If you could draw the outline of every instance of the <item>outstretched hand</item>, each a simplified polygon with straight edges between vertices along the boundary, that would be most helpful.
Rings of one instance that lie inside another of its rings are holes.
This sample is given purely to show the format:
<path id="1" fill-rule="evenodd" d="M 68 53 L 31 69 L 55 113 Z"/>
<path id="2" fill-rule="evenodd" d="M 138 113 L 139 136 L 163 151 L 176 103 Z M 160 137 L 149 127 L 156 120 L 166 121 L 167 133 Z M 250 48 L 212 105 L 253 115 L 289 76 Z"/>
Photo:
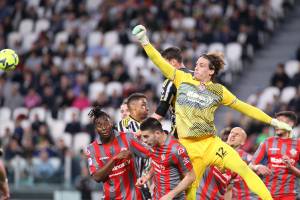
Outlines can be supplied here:
<path id="1" fill-rule="evenodd" d="M 138 25 L 134 27 L 132 31 L 133 36 L 140 42 L 143 46 L 149 44 L 149 40 L 146 33 L 147 32 L 145 27 L 142 25 Z"/>

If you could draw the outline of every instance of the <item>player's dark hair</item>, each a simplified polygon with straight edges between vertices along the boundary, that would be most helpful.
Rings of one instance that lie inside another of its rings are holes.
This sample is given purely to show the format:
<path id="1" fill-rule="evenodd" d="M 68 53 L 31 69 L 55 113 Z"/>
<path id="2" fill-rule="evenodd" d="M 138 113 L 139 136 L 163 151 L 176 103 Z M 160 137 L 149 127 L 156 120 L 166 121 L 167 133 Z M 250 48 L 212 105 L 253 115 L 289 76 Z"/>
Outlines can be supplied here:
<path id="1" fill-rule="evenodd" d="M 100 106 L 95 106 L 97 107 L 92 108 L 90 112 L 88 114 L 89 117 L 93 119 L 94 123 L 95 121 L 95 120 L 99 118 L 106 117 L 110 119 L 111 119 L 110 117 L 106 112 L 102 111 Z"/>
<path id="2" fill-rule="evenodd" d="M 140 93 L 135 93 L 131 94 L 127 99 L 127 104 L 129 109 L 131 107 L 129 106 L 133 103 L 132 102 L 142 99 L 147 98 L 144 94 Z"/>
<path id="3" fill-rule="evenodd" d="M 225 63 L 224 58 L 224 54 L 220 52 L 212 52 L 210 53 L 209 53 L 201 55 L 201 56 L 209 61 L 209 68 L 212 70 L 214 70 L 214 74 L 212 75 L 212 79 L 213 81 L 218 74 L 220 70 L 224 68 Z"/>
<path id="4" fill-rule="evenodd" d="M 154 131 L 161 131 L 162 133 L 163 129 L 161 124 L 157 119 L 150 117 L 148 118 L 147 118 L 141 123 L 140 128 L 141 131 L 145 131 L 149 130 Z"/>
<path id="5" fill-rule="evenodd" d="M 183 59 L 181 53 L 182 53 L 180 49 L 176 47 L 170 47 L 166 49 L 161 52 L 162 57 L 163 57 L 168 60 L 175 59 L 177 62 L 182 63 Z"/>
<path id="6" fill-rule="evenodd" d="M 275 114 L 275 116 L 276 118 L 282 116 L 286 117 L 294 123 L 293 127 L 294 126 L 297 124 L 298 118 L 295 112 L 291 111 L 282 111 Z"/>

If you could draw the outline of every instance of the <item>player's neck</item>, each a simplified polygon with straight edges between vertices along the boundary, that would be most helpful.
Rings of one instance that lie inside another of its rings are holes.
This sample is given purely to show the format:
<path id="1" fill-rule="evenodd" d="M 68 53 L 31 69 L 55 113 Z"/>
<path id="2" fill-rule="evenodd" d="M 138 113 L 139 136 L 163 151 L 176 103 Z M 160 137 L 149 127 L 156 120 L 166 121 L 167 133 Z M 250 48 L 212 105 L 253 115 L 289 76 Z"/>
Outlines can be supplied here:
<path id="1" fill-rule="evenodd" d="M 101 135 L 100 137 L 103 144 L 107 144 L 112 142 L 114 140 L 115 136 L 112 130 L 110 137 L 106 138 L 101 138 Z"/>
<path id="2" fill-rule="evenodd" d="M 163 132 L 161 132 L 161 135 L 158 142 L 159 146 L 161 146 L 166 142 L 167 138 L 167 134 L 166 134 Z"/>

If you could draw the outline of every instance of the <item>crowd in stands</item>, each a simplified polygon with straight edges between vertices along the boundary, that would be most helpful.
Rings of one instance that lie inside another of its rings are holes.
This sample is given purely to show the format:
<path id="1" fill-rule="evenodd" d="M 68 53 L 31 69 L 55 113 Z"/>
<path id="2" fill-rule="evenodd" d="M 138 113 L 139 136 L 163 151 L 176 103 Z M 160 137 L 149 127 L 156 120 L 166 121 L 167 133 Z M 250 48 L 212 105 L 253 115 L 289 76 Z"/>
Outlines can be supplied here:
<path id="1" fill-rule="evenodd" d="M 21 169 L 21 179 L 28 184 L 43 181 L 61 182 L 64 178 L 66 155 L 71 157 L 72 181 L 81 187 L 86 179 L 75 180 L 79 176 L 86 177 L 88 173 L 79 151 L 74 151 L 73 144 L 78 133 L 88 135 L 89 140 L 93 138 L 93 124 L 86 119 L 88 107 L 99 105 L 105 108 L 117 122 L 118 118 L 118 109 L 124 98 L 134 92 L 142 92 L 147 96 L 150 103 L 150 110 L 154 110 L 158 101 L 163 78 L 132 39 L 130 32 L 135 24 L 146 24 L 152 41 L 161 50 L 171 45 L 181 47 L 186 66 L 193 66 L 200 53 L 209 50 L 220 50 L 226 52 L 226 45 L 236 42 L 241 48 L 240 60 L 251 60 L 255 50 L 261 48 L 274 31 L 290 5 L 290 1 L 286 1 L 281 5 L 273 5 L 272 1 L 264 0 L 233 1 L 229 0 L 190 1 L 156 0 L 139 1 L 63 0 L 0 0 L 0 49 L 11 48 L 17 52 L 20 58 L 20 63 L 17 69 L 11 72 L 0 72 L 0 108 L 8 113 L 7 119 L 0 115 L 0 135 L 5 158 L 9 171 L 9 181 L 14 182 L 15 168 Z M 283 76 L 282 67 L 278 67 L 278 72 L 272 80 L 277 87 L 282 88 L 290 84 L 291 77 Z M 298 96 L 293 99 L 289 106 L 299 110 L 299 91 Z M 66 117 L 66 111 L 71 108 L 77 112 Z M 36 115 L 32 112 L 36 107 L 40 109 Z M 299 85 L 299 72 L 295 80 Z M 15 112 L 18 108 L 25 108 L 20 112 Z M 228 73 L 234 71 L 229 66 Z"/>

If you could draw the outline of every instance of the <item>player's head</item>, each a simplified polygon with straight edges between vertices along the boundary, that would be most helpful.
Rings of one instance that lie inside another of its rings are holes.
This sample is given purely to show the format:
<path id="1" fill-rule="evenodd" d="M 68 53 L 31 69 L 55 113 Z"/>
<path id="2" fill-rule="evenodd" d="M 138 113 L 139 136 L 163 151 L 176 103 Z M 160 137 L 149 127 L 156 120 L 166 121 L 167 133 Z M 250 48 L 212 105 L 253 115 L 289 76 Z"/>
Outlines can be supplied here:
<path id="1" fill-rule="evenodd" d="M 275 118 L 278 120 L 286 123 L 292 127 L 294 127 L 297 123 L 297 114 L 296 116 L 295 112 L 291 111 L 282 111 L 280 112 L 279 112 L 275 114 Z M 275 131 L 276 135 L 281 136 L 289 136 L 289 132 L 288 132 L 284 130 L 278 129 L 276 127 Z"/>
<path id="2" fill-rule="evenodd" d="M 128 109 L 131 117 L 132 117 L 136 120 L 144 120 L 148 115 L 148 104 L 147 99 L 145 95 L 141 93 L 134 93 L 130 95 L 127 100 Z"/>
<path id="3" fill-rule="evenodd" d="M 181 54 L 181 50 L 179 48 L 175 47 L 170 47 L 162 51 L 161 55 L 173 66 L 178 69 L 183 66 L 183 59 Z"/>
<path id="4" fill-rule="evenodd" d="M 93 120 L 95 127 L 95 128 L 101 139 L 107 140 L 112 137 L 113 129 L 113 122 L 109 115 L 103 111 L 101 109 L 98 105 L 97 107 L 92 108 L 88 115 Z"/>
<path id="5" fill-rule="evenodd" d="M 150 146 L 154 146 L 158 145 L 161 137 L 165 134 L 162 128 L 162 126 L 160 122 L 156 119 L 151 117 L 146 119 L 141 123 L 140 128 L 141 138 L 143 142 Z"/>
<path id="6" fill-rule="evenodd" d="M 222 140 L 222 141 L 226 142 L 230 133 L 231 129 L 231 127 L 227 127 L 225 128 L 221 131 L 220 136 Z"/>
<path id="7" fill-rule="evenodd" d="M 129 117 L 129 112 L 127 103 L 127 99 L 125 99 L 122 104 L 121 103 L 120 110 L 121 118 L 123 119 L 127 117 L 128 115 Z"/>
<path id="8" fill-rule="evenodd" d="M 197 61 L 194 73 L 194 78 L 199 81 L 202 82 L 204 82 L 213 81 L 214 79 L 218 74 L 221 69 L 223 69 L 225 63 L 224 60 L 224 56 L 223 54 L 218 52 L 213 52 L 215 53 L 209 53 L 201 55 Z"/>
<path id="9" fill-rule="evenodd" d="M 242 128 L 238 127 L 233 127 L 235 128 L 232 128 L 229 135 L 227 140 L 227 144 L 228 144 L 234 148 L 238 148 L 239 146 L 244 145 L 245 142 L 247 138 L 247 134 L 246 133 Z"/>

